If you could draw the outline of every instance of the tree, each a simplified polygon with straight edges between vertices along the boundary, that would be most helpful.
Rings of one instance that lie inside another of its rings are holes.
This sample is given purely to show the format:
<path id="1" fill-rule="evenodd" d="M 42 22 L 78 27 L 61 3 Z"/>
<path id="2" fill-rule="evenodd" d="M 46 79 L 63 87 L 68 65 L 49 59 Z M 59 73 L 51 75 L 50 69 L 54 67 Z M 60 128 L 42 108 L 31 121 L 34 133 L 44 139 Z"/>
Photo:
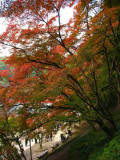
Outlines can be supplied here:
<path id="1" fill-rule="evenodd" d="M 31 139 L 37 136 L 41 132 L 40 127 L 45 125 L 47 120 L 47 117 L 45 118 L 44 112 L 41 112 L 41 117 L 39 113 L 32 113 L 29 106 L 29 110 L 28 111 L 27 104 L 14 104 L 12 100 L 13 99 L 9 100 L 7 99 L 9 95 L 7 96 L 9 88 L 9 86 L 5 88 L 6 87 L 2 86 L 0 88 L 0 95 L 1 93 L 0 100 L 1 104 L 0 105 L 0 144 L 1 142 L 0 149 L 1 154 L 0 157 L 13 160 L 11 159 L 27 159 L 25 155 L 24 156 L 23 148 L 21 144 L 20 138 L 23 136 L 29 136 L 29 142 L 31 143 Z M 19 148 L 14 147 L 15 143 L 18 147 Z M 29 153 L 31 154 L 31 160 L 32 160 L 32 152 Z M 35 130 L 38 129 L 39 129 L 39 133 L 38 131 Z M 30 146 L 30 151 L 31 151 L 31 145 Z M 17 151 L 17 149 L 19 150 L 20 152 Z M 38 115 L 38 114 L 39 114 L 39 118 Z"/>
<path id="2" fill-rule="evenodd" d="M 26 160 L 25 156 L 23 152 L 22 147 L 20 144 L 20 137 L 16 134 L 19 132 L 18 128 L 18 124 L 15 112 L 13 110 L 8 104 L 10 102 L 7 102 L 5 97 L 8 90 L 7 88 L 1 87 L 0 90 L 0 96 L 1 94 L 0 100 L 1 104 L 0 102 L 0 141 L 1 145 L 0 146 L 1 158 L 10 159 L 21 159 L 21 158 L 17 150 L 14 146 L 13 143 L 19 144 L 17 145 L 19 146 L 21 153 L 22 157 Z M 12 151 L 12 155 L 11 153 Z"/>
<path id="3" fill-rule="evenodd" d="M 103 1 L 99 2 L 90 0 L 72 1 L 64 1 L 54 0 L 49 1 L 45 0 L 46 1 L 32 1 L 30 2 L 16 1 L 11 4 L 11 8 L 9 8 L 2 14 L 11 20 L 6 32 L 1 35 L 1 43 L 4 45 L 11 46 L 11 50 L 12 54 L 5 63 L 10 65 L 14 74 L 12 76 L 8 74 L 7 78 L 10 85 L 7 97 L 8 99 L 13 98 L 13 104 L 20 102 L 28 105 L 28 111 L 31 107 L 36 114 L 39 111 L 41 114 L 44 110 L 44 115 L 54 109 L 56 111 L 54 115 L 65 115 L 69 117 L 73 112 L 82 114 L 76 118 L 84 119 L 89 122 L 97 122 L 99 125 L 109 137 L 113 137 L 115 132 L 117 130 L 111 114 L 111 106 L 115 107 L 120 95 L 119 88 L 120 81 L 119 78 L 120 69 L 119 65 L 119 54 L 120 34 L 119 30 L 120 26 L 120 6 L 107 8 Z M 68 24 L 61 24 L 60 14 L 61 8 L 70 7 L 74 5 L 74 18 L 70 20 Z M 47 99 L 51 102 L 52 106 L 46 106 L 45 110 L 41 109 Z M 94 17 L 90 12 L 95 12 Z"/>

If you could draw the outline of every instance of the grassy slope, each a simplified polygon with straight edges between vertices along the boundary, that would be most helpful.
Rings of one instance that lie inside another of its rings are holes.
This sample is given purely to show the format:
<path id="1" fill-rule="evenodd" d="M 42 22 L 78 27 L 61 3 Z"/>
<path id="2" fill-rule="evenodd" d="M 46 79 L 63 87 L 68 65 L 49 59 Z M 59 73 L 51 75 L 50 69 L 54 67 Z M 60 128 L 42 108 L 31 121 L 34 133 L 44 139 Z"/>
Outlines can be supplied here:
<path id="1" fill-rule="evenodd" d="M 120 131 L 119 127 L 120 121 L 120 112 L 117 111 L 114 116 L 116 121 L 116 124 L 119 130 L 118 131 L 115 136 L 112 140 L 109 140 L 106 136 L 102 131 L 97 132 L 93 131 L 84 136 L 77 139 L 71 146 L 70 151 L 69 149 L 67 160 L 120 160 Z"/>

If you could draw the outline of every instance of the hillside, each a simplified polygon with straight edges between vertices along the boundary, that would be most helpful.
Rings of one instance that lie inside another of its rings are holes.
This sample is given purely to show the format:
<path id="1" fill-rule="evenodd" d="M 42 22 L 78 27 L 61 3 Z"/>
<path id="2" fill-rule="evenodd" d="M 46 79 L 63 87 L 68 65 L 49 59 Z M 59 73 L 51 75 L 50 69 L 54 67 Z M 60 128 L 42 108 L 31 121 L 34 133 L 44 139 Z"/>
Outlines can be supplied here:
<path id="1" fill-rule="evenodd" d="M 4 58 L 6 57 L 0 57 L 0 72 L 3 70 L 7 70 L 7 67 L 2 60 L 6 59 Z M 0 85 L 5 85 L 6 83 L 6 79 L 4 78 L 1 80 L 0 78 Z"/>
<path id="2" fill-rule="evenodd" d="M 3 61 L 1 61 L 5 59 L 5 57 L 0 57 L 0 71 L 3 70 L 7 70 L 7 68 Z"/>

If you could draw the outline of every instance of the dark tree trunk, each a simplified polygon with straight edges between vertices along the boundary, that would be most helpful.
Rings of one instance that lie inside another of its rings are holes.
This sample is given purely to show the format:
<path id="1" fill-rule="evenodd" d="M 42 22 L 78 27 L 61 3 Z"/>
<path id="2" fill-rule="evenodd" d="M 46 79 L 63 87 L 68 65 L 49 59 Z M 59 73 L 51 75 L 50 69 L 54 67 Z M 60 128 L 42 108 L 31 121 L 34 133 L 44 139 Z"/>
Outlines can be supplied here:
<path id="1" fill-rule="evenodd" d="M 103 120 L 99 119 L 98 119 L 95 121 L 99 126 L 106 134 L 110 139 L 114 137 L 114 135 L 117 130 L 115 126 L 113 126 L 115 125 L 111 123 L 110 122 L 108 126 Z"/>
<path id="2" fill-rule="evenodd" d="M 31 139 L 29 139 L 30 149 L 30 156 L 31 160 L 32 160 L 32 152 L 31 143 Z"/>
<path id="3" fill-rule="evenodd" d="M 21 153 L 22 156 L 24 160 L 27 160 L 24 154 L 23 150 L 21 146 L 18 138 L 17 137 L 16 141 L 20 149 Z"/>

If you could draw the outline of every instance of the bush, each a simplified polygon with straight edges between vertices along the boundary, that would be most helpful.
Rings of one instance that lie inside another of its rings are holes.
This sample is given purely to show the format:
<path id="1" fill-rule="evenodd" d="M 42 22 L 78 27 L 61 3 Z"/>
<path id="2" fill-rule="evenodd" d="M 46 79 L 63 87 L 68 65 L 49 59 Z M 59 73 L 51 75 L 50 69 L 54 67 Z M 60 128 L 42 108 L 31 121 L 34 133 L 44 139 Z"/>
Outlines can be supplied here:
<path id="1" fill-rule="evenodd" d="M 108 146 L 105 147 L 104 150 L 103 154 L 97 159 L 100 160 L 120 160 L 120 136 L 116 136 L 116 137 L 112 139 Z"/>

